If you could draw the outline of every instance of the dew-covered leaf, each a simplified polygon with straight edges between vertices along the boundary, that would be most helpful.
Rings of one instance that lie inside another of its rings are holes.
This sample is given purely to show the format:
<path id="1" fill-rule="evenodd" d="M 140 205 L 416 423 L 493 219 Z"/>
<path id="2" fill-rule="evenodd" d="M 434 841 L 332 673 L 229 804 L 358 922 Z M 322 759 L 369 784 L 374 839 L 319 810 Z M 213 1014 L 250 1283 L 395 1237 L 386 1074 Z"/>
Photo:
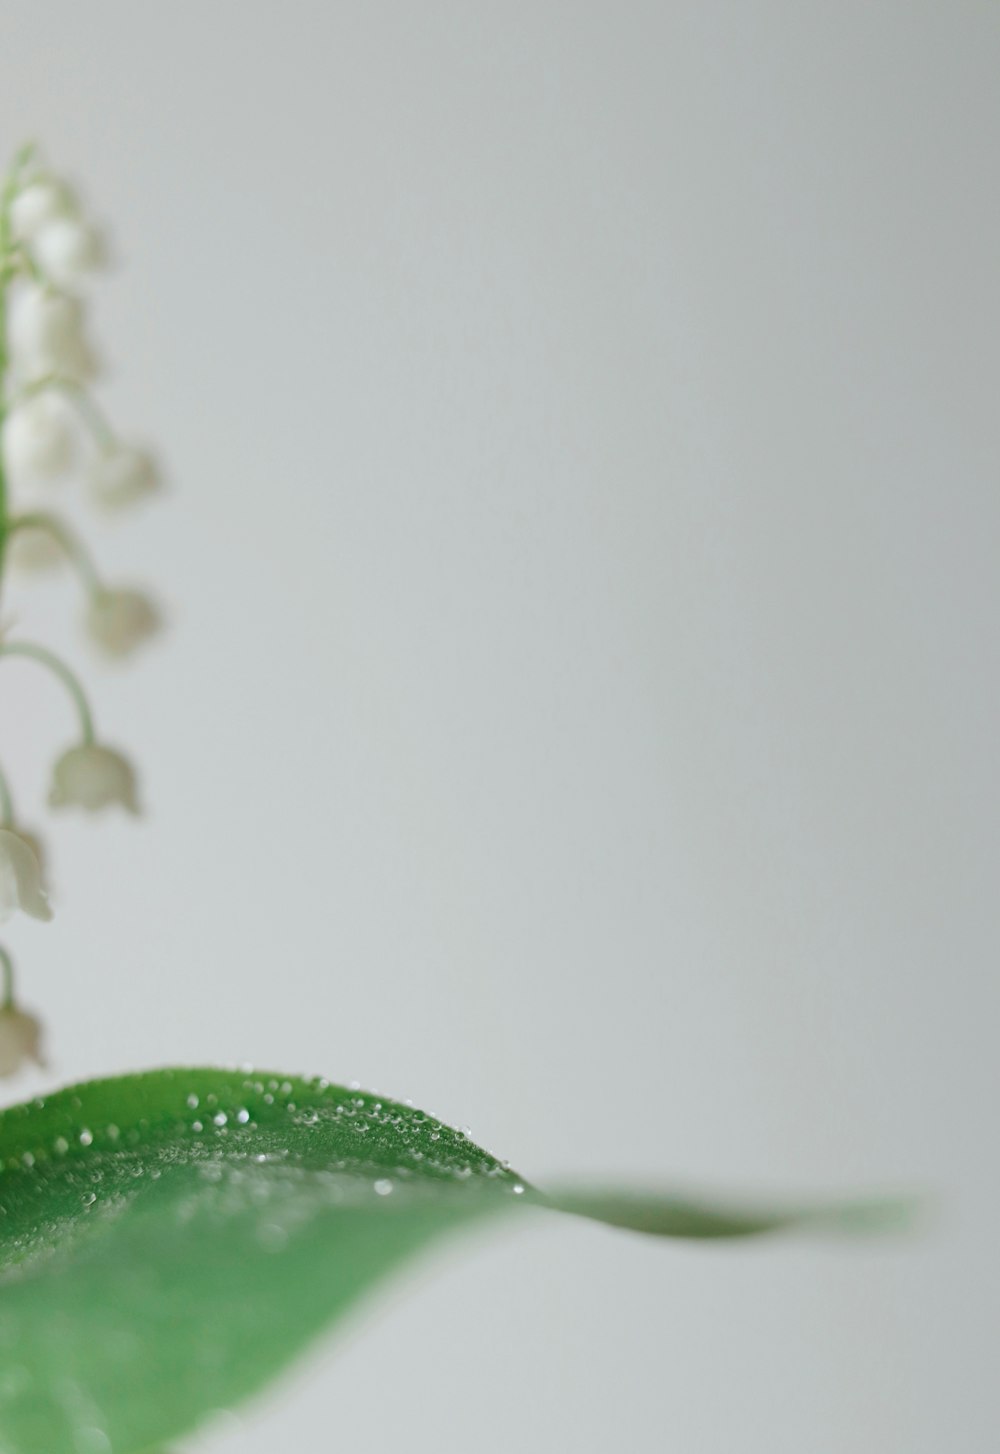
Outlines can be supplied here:
<path id="1" fill-rule="evenodd" d="M 676 1198 L 569 1192 L 545 1197 L 462 1134 L 405 1105 L 327 1083 L 255 1073 L 201 1069 L 158 1071 L 80 1085 L 0 1113 L 0 1449 L 5 1454 L 142 1454 L 192 1429 L 210 1411 L 233 1406 L 258 1390 L 364 1294 L 422 1248 L 465 1226 L 532 1208 L 565 1211 L 656 1235 L 694 1237 L 741 1236 L 814 1221 L 818 1213 L 715 1208 Z"/>

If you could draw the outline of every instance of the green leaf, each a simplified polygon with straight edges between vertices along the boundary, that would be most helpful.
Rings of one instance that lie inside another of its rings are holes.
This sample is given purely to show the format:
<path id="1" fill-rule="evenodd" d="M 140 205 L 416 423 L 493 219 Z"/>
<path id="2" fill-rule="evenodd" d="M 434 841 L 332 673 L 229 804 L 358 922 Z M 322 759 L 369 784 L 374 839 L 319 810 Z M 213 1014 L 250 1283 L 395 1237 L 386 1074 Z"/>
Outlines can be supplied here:
<path id="1" fill-rule="evenodd" d="M 462 1134 L 408 1106 L 327 1083 L 246 1071 L 163 1070 L 80 1085 L 0 1113 L 0 1446 L 5 1454 L 74 1454 L 89 1448 L 139 1454 L 191 1430 L 208 1411 L 232 1406 L 259 1389 L 378 1282 L 436 1239 L 491 1218 L 533 1209 L 561 1210 L 658 1236 L 708 1237 L 747 1235 L 815 1221 L 818 1213 L 714 1208 L 673 1198 L 589 1193 L 540 1194 Z"/>

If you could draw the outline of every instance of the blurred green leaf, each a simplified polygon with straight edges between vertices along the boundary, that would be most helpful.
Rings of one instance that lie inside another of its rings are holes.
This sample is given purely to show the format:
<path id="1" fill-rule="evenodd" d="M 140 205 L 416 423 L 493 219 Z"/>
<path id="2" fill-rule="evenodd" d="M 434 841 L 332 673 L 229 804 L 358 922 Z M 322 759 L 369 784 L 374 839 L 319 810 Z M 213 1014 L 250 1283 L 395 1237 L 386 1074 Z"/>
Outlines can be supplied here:
<path id="1" fill-rule="evenodd" d="M 0 1448 L 7 1454 L 74 1454 L 90 1449 L 139 1454 L 189 1431 L 210 1411 L 232 1406 L 259 1389 L 386 1275 L 426 1246 L 463 1227 L 531 1208 L 565 1211 L 655 1235 L 693 1237 L 742 1236 L 816 1221 L 818 1212 L 739 1211 L 665 1197 L 588 1193 L 540 1194 L 463 1135 L 408 1106 L 323 1082 L 244 1071 L 163 1070 L 80 1085 L 0 1113 Z"/>

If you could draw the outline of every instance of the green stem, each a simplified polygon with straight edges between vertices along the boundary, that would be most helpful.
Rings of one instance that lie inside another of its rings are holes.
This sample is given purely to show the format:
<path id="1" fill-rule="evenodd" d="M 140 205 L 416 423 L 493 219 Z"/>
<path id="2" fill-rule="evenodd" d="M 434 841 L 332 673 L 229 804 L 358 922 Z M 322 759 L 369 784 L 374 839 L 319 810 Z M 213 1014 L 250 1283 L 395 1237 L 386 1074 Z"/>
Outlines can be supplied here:
<path id="1" fill-rule="evenodd" d="M 9 953 L 4 947 L 0 945 L 0 1011 L 8 1011 L 14 1007 L 14 970 L 12 958 Z"/>
<path id="2" fill-rule="evenodd" d="M 96 596 L 102 592 L 103 584 L 92 558 L 80 539 L 66 524 L 49 512 L 32 512 L 11 517 L 8 522 L 7 533 L 8 539 L 18 530 L 34 529 L 46 532 L 54 539 L 73 563 L 90 594 Z"/>
<path id="3" fill-rule="evenodd" d="M 47 649 L 34 643 L 16 642 L 2 642 L 0 646 L 0 656 L 21 656 L 35 661 L 44 666 L 57 677 L 73 699 L 79 718 L 83 743 L 90 746 L 95 740 L 93 717 L 86 694 L 78 678 L 60 658 Z"/>

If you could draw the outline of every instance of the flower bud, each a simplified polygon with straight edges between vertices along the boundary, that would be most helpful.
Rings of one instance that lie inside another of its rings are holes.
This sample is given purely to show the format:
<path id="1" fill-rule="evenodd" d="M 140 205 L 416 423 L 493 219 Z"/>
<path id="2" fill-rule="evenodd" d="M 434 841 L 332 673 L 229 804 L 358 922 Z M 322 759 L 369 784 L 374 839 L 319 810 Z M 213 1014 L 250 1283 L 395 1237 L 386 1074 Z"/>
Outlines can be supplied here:
<path id="1" fill-rule="evenodd" d="M 134 770 L 126 758 L 112 749 L 95 743 L 84 743 L 69 750 L 60 757 L 54 766 L 49 801 L 53 807 L 78 806 L 92 813 L 117 803 L 133 814 L 138 813 Z"/>
<path id="2" fill-rule="evenodd" d="M 28 1059 L 39 1065 L 43 1064 L 40 1049 L 42 1026 L 35 1016 L 9 1005 L 0 1010 L 0 1077 L 8 1077 L 16 1073 Z"/>
<path id="3" fill-rule="evenodd" d="M 94 502 L 109 510 L 124 508 L 159 488 L 160 482 L 154 459 L 148 452 L 125 444 L 117 444 L 97 455 L 88 472 L 88 482 Z"/>
<path id="4" fill-rule="evenodd" d="M 64 473 L 73 462 L 74 436 L 63 402 L 44 393 L 26 399 L 14 408 L 3 422 L 2 443 L 4 464 L 12 477 L 53 477 Z"/>
<path id="5" fill-rule="evenodd" d="M 105 249 L 101 237 L 94 228 L 72 217 L 58 217 L 40 228 L 33 242 L 34 255 L 44 274 L 60 288 L 75 292 L 86 282 L 89 275 L 103 266 L 105 261 Z"/>
<path id="6" fill-rule="evenodd" d="M 12 360 L 22 377 L 30 381 L 53 374 L 79 382 L 90 378 L 96 371 L 95 358 L 85 338 L 83 308 L 79 300 L 50 290 L 30 282 L 12 300 L 9 324 L 8 339 Z"/>
<path id="7" fill-rule="evenodd" d="M 72 199 L 66 186 L 54 180 L 41 178 L 28 184 L 14 198 L 10 211 L 11 230 L 15 239 L 22 242 L 31 241 L 41 229 L 59 219 L 71 215 L 73 208 Z"/>
<path id="8" fill-rule="evenodd" d="M 120 657 L 127 655 L 158 631 L 161 623 L 159 612 L 151 599 L 139 590 L 124 589 L 101 589 L 91 598 L 86 615 L 86 626 L 93 639 L 110 655 Z"/>
<path id="9" fill-rule="evenodd" d="M 19 910 L 39 920 L 47 921 L 53 916 L 42 883 L 40 866 L 34 850 L 22 837 L 10 829 L 2 828 L 0 832 L 0 922 L 4 922 Z"/>

